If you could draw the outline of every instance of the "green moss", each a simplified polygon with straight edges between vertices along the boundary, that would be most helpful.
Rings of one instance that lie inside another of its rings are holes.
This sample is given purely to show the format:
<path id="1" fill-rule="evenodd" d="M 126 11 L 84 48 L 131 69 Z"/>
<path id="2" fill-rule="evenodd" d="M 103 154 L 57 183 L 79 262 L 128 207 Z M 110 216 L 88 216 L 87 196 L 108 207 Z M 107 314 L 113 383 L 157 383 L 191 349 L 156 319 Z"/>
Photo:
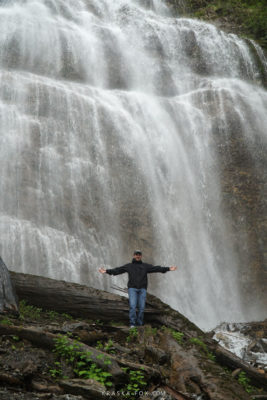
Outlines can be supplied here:
<path id="1" fill-rule="evenodd" d="M 184 14 L 188 16 L 203 19 L 209 21 L 220 18 L 222 18 L 231 24 L 236 26 L 240 34 L 246 35 L 250 38 L 255 40 L 265 49 L 267 49 L 267 9 L 265 0 L 188 0 L 186 3 L 186 7 L 181 6 L 177 0 L 168 0 L 168 3 L 171 5 L 175 12 Z"/>

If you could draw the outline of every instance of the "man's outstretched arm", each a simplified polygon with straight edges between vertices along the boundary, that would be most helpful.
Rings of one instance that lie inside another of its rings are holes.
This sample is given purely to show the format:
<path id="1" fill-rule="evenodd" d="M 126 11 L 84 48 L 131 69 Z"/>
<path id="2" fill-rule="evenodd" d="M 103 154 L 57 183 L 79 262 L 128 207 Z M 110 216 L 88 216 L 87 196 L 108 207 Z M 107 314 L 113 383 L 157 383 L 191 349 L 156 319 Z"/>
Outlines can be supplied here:
<path id="1" fill-rule="evenodd" d="M 117 275 L 122 274 L 126 272 L 127 272 L 127 263 L 126 265 L 119 267 L 111 269 L 104 269 L 103 267 L 99 268 L 99 272 L 103 274 L 106 273 L 110 275 Z"/>
<path id="2" fill-rule="evenodd" d="M 173 266 L 167 267 L 157 266 L 149 265 L 147 268 L 147 272 L 150 273 L 160 272 L 163 273 L 170 271 L 175 271 L 177 268 L 177 266 Z"/>

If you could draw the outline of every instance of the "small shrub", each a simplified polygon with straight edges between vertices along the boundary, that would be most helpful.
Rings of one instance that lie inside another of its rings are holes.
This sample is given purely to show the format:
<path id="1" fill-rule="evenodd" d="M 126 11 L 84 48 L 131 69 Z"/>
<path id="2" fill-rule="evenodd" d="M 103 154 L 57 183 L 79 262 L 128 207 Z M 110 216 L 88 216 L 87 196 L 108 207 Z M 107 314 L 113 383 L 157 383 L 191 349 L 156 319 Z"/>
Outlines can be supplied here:
<path id="1" fill-rule="evenodd" d="M 73 320 L 73 317 L 70 315 L 66 313 L 62 313 L 61 316 L 66 319 L 69 320 Z"/>
<path id="2" fill-rule="evenodd" d="M 54 363 L 54 368 L 49 369 L 49 372 L 52 377 L 56 379 L 61 378 L 62 378 L 63 374 L 62 372 L 61 363 L 57 361 L 55 362 Z"/>
<path id="3" fill-rule="evenodd" d="M 161 328 L 161 329 L 163 332 L 167 332 L 171 334 L 176 341 L 181 345 L 183 344 L 184 333 L 177 331 L 171 328 L 167 328 L 164 324 Z"/>
<path id="4" fill-rule="evenodd" d="M 126 339 L 126 342 L 129 343 L 133 341 L 138 337 L 138 331 L 136 327 L 132 327 L 134 328 L 130 328 L 129 333 L 129 334 Z"/>
<path id="5" fill-rule="evenodd" d="M 126 367 L 121 369 L 128 374 L 129 380 L 127 384 L 121 389 L 121 391 L 124 395 L 124 397 L 134 399 L 138 393 L 139 392 L 143 390 L 146 385 L 147 387 L 147 383 L 144 379 L 144 371 L 136 370 L 130 370 Z"/>
<path id="6" fill-rule="evenodd" d="M 150 326 L 146 326 L 145 329 L 145 335 L 148 336 L 153 336 L 157 334 L 157 328 L 153 328 Z"/>
<path id="7" fill-rule="evenodd" d="M 0 319 L 0 324 L 8 326 L 12 325 L 12 323 L 9 318 L 5 318 L 1 320 Z"/>
<path id="8" fill-rule="evenodd" d="M 53 350 L 57 355 L 65 360 L 73 369 L 74 374 L 79 377 L 85 379 L 93 379 L 108 387 L 112 386 L 114 384 L 109 380 L 113 375 L 105 371 L 101 368 L 93 361 L 91 357 L 92 353 L 88 352 L 82 350 L 81 343 L 77 340 L 73 340 L 70 342 L 68 335 L 60 335 L 55 341 L 55 349 Z M 104 364 L 109 365 L 111 364 L 111 360 L 103 354 L 100 354 L 96 357 L 99 359 L 103 358 Z M 52 373 L 57 374 L 55 371 Z"/>
<path id="9" fill-rule="evenodd" d="M 183 339 L 184 335 L 183 333 L 178 331 L 172 330 L 171 333 L 174 339 L 181 345 L 183 343 Z"/>
<path id="10" fill-rule="evenodd" d="M 28 318 L 38 320 L 41 318 L 42 309 L 34 306 L 32 305 L 27 304 L 27 301 L 25 300 L 21 300 L 19 304 L 20 315 L 20 319 L 23 320 Z"/>
<path id="11" fill-rule="evenodd" d="M 247 377 L 245 372 L 243 371 L 241 372 L 240 372 L 238 376 L 238 380 L 239 384 L 243 386 L 246 392 L 249 393 L 253 392 L 254 389 L 253 386 L 250 385 L 250 379 Z"/>
<path id="12" fill-rule="evenodd" d="M 201 339 L 197 338 L 190 338 L 190 342 L 195 345 L 199 347 L 202 351 L 210 360 L 215 361 L 215 356 L 208 350 L 207 346 Z"/>

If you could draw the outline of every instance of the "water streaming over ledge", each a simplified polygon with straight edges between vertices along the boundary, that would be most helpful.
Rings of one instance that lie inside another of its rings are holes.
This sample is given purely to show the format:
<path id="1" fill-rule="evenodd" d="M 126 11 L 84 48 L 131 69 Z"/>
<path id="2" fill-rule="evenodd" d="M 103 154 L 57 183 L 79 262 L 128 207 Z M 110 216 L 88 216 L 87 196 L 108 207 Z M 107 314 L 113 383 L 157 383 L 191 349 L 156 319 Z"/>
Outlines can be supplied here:
<path id="1" fill-rule="evenodd" d="M 218 31 L 214 26 L 191 19 L 173 18 L 162 1 L 106 0 L 6 0 L 0 4 L 0 189 L 0 232 L 2 256 L 8 265 L 19 271 L 79 282 L 108 290 L 112 281 L 96 272 L 100 265 L 117 266 L 127 262 L 134 247 L 146 249 L 145 260 L 162 265 L 179 264 L 179 271 L 151 277 L 150 290 L 203 328 L 209 328 L 224 320 L 239 320 L 250 318 L 243 309 L 237 282 L 238 255 L 232 245 L 230 233 L 221 209 L 220 167 L 213 136 L 216 125 L 223 144 L 227 139 L 228 111 L 234 112 L 246 141 L 252 149 L 255 141 L 266 141 L 266 93 L 258 84 L 260 76 L 255 57 L 246 43 L 238 37 Z M 264 68 L 266 62 L 260 49 L 251 43 Z M 127 278 L 122 276 L 111 280 L 123 286 Z"/>

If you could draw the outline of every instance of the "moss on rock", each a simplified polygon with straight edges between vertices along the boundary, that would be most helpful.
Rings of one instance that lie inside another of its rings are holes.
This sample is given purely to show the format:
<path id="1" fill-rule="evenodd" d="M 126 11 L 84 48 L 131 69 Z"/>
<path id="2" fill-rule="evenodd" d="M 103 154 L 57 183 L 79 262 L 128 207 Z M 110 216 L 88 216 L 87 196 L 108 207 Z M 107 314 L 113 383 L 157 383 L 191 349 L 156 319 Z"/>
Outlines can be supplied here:
<path id="1" fill-rule="evenodd" d="M 179 0 L 168 0 L 167 3 L 171 6 L 175 13 L 183 14 L 189 17 L 194 17 L 208 21 L 216 21 L 222 24 L 226 30 L 243 35 L 255 40 L 266 50 L 267 48 L 267 7 L 266 0 L 189 0 L 186 2 L 182 2 Z"/>

